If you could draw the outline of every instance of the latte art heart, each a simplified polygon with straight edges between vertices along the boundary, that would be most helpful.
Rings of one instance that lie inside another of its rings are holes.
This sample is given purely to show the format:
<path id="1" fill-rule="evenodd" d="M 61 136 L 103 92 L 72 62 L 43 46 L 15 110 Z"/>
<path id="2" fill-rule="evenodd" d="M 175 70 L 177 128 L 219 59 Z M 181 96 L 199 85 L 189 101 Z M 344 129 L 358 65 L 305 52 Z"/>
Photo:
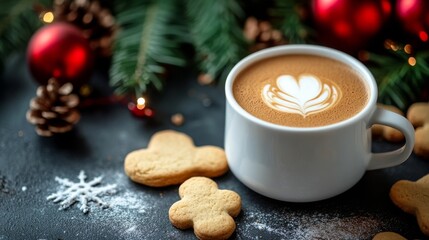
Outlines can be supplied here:
<path id="1" fill-rule="evenodd" d="M 278 86 L 272 86 L 269 84 L 265 85 L 262 91 L 262 98 L 265 104 L 276 110 L 284 112 L 301 114 L 304 117 L 327 109 L 333 106 L 339 100 L 340 92 L 335 86 L 327 83 L 323 83 L 320 79 L 315 76 L 307 74 L 299 75 L 299 79 L 297 81 L 292 75 L 283 75 L 277 78 L 276 85 Z"/>

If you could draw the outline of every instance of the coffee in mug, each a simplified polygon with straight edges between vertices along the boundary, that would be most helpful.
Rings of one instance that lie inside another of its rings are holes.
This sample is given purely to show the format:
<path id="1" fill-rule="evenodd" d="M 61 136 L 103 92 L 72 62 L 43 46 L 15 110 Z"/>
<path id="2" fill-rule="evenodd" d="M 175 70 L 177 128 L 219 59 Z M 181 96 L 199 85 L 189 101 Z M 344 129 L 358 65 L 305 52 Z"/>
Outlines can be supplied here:
<path id="1" fill-rule="evenodd" d="M 360 180 L 366 171 L 395 166 L 407 160 L 412 151 L 414 143 L 414 129 L 407 119 L 402 116 L 376 106 L 378 92 L 376 82 L 370 71 L 356 59 L 335 49 L 311 45 L 286 45 L 263 50 L 252 54 L 238 62 L 228 75 L 225 85 L 226 104 L 225 127 L 225 150 L 230 170 L 244 184 L 258 193 L 279 200 L 295 202 L 305 202 L 321 200 L 340 194 L 350 188 Z M 371 129 L 372 124 L 382 124 L 398 129 L 404 134 L 406 140 L 403 146 L 390 152 L 376 153 L 371 152 Z"/>
<path id="2" fill-rule="evenodd" d="M 362 110 L 368 101 L 368 87 L 360 73 L 348 65 L 336 60 L 321 56 L 298 54 L 272 57 L 255 62 L 240 72 L 233 83 L 233 95 L 240 106 L 254 116 L 262 120 L 275 124 L 293 127 L 317 127 L 331 124 L 345 120 L 355 115 Z"/>

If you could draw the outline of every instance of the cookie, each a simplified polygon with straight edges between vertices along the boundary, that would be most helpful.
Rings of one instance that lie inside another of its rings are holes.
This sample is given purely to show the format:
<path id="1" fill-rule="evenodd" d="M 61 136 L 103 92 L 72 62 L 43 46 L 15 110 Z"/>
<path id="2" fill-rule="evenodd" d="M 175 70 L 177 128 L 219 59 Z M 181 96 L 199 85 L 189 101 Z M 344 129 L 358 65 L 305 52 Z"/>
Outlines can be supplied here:
<path id="1" fill-rule="evenodd" d="M 429 174 L 414 182 L 406 180 L 401 180 L 395 183 L 391 188 L 390 193 L 390 197 L 394 204 L 406 212 L 415 215 L 418 223 L 421 230 L 425 235 L 429 236 Z"/>
<path id="2" fill-rule="evenodd" d="M 180 200 L 172 205 L 169 210 L 169 219 L 174 226 L 180 229 L 184 229 L 193 228 L 196 236 L 200 239 L 227 239 L 232 235 L 236 227 L 233 217 L 235 217 L 240 213 L 241 207 L 241 199 L 238 194 L 230 190 L 219 190 L 217 184 L 211 179 L 204 177 L 192 177 L 183 183 L 179 188 Z"/>
<path id="3" fill-rule="evenodd" d="M 414 127 L 420 127 L 424 125 L 426 124 L 424 123 L 429 123 L 429 103 L 423 102 L 419 102 L 411 105 L 408 110 L 407 115 L 408 120 L 409 120 Z"/>
<path id="4" fill-rule="evenodd" d="M 407 117 L 408 119 L 416 129 L 415 138 L 414 153 L 422 157 L 429 158 L 429 103 L 421 102 L 419 103 L 415 103 L 411 105 L 407 113 Z"/>
<path id="5" fill-rule="evenodd" d="M 377 234 L 371 239 L 374 240 L 407 240 L 406 238 L 397 233 L 393 232 L 381 232 Z"/>
<path id="6" fill-rule="evenodd" d="M 400 142 L 404 140 L 404 135 L 398 130 L 394 128 L 384 125 L 378 124 L 374 124 L 371 128 L 372 133 L 373 137 L 378 138 L 382 138 L 388 141 L 393 142 Z M 394 106 L 379 104 L 377 104 L 378 107 L 391 111 L 392 111 L 403 116 L 404 115 L 402 111 L 396 107 Z"/>
<path id="7" fill-rule="evenodd" d="M 415 154 L 425 158 L 429 158 L 429 124 L 425 124 L 424 126 L 416 129 L 415 134 L 415 139 L 414 152 Z"/>
<path id="8" fill-rule="evenodd" d="M 217 177 L 227 172 L 228 168 L 226 157 L 224 150 L 215 146 L 209 146 L 195 147 L 191 138 L 185 134 L 170 130 L 166 130 L 157 133 L 152 136 L 147 148 L 131 152 L 125 157 L 124 167 L 125 173 L 134 181 L 149 186 L 158 187 L 179 184 L 191 177 L 196 176 Z"/>

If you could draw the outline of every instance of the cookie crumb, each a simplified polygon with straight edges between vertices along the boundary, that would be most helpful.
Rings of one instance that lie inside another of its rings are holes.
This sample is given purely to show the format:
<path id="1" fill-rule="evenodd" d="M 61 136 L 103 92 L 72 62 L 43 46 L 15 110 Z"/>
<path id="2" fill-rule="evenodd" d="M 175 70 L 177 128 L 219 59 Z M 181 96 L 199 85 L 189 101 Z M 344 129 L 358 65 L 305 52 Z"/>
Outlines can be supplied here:
<path id="1" fill-rule="evenodd" d="M 214 81 L 213 77 L 209 74 L 200 74 L 198 77 L 198 83 L 201 85 L 208 85 L 214 82 Z"/>
<path id="2" fill-rule="evenodd" d="M 179 126 L 183 125 L 185 120 L 183 114 L 179 113 L 175 113 L 177 114 L 172 115 L 171 120 L 172 124 L 177 125 L 175 126 Z"/>

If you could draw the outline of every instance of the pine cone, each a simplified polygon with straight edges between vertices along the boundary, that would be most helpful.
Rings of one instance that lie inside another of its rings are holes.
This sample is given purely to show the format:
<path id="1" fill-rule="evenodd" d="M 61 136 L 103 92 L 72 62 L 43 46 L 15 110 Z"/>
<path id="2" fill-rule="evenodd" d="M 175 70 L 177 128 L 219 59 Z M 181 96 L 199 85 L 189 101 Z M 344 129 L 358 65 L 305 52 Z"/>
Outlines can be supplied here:
<path id="1" fill-rule="evenodd" d="M 282 45 L 288 43 L 284 38 L 283 34 L 277 29 L 273 29 L 271 24 L 267 21 L 260 21 L 254 17 L 250 17 L 246 20 L 243 32 L 246 39 L 252 42 L 251 48 L 251 52 L 255 52 L 259 50 L 274 46 Z"/>
<path id="2" fill-rule="evenodd" d="M 63 133 L 71 130 L 75 124 L 79 121 L 80 115 L 76 108 L 79 103 L 79 99 L 77 95 L 73 94 L 72 95 L 73 87 L 71 83 L 66 83 L 61 86 L 56 79 L 51 78 L 46 86 L 39 86 L 37 90 L 37 96 L 30 101 L 30 108 L 27 112 L 26 117 L 28 121 L 36 126 L 36 133 L 41 136 L 51 136 L 56 133 Z"/>
<path id="3" fill-rule="evenodd" d="M 106 57 L 111 56 L 114 37 L 117 30 L 117 26 L 114 18 L 109 10 L 101 5 L 99 0 L 55 0 L 53 10 L 55 18 L 55 21 L 63 21 L 68 22 L 82 29 L 83 33 L 90 43 L 91 48 L 94 50 L 97 56 Z"/>

